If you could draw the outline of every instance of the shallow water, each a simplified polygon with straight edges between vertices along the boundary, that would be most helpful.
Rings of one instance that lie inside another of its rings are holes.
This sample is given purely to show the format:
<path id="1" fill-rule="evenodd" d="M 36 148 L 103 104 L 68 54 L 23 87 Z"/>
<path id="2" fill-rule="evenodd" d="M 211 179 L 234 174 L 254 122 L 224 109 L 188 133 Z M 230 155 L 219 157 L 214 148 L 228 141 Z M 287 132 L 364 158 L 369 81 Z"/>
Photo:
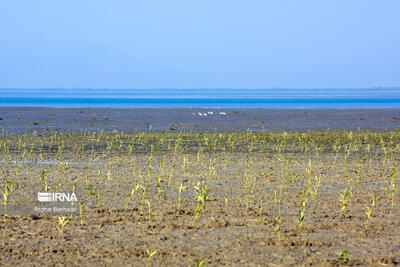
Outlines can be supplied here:
<path id="1" fill-rule="evenodd" d="M 400 88 L 386 89 L 381 88 L 359 89 L 282 89 L 277 89 L 176 89 L 158 89 L 146 90 L 142 89 L 130 90 L 90 89 L 0 89 L 0 107 L 41 107 L 78 108 L 98 107 L 107 108 L 400 108 Z"/>

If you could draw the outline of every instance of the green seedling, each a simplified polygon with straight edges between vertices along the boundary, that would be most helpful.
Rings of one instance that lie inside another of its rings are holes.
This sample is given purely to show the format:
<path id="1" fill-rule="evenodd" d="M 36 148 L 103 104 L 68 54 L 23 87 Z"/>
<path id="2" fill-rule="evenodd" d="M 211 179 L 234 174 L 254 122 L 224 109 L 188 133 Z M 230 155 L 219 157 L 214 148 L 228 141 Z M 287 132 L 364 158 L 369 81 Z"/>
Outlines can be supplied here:
<path id="1" fill-rule="evenodd" d="M 9 195 L 13 194 L 14 182 L 13 180 L 7 179 L 5 186 L 5 191 L 9 192 L 8 193 L 8 195 Z"/>
<path id="2" fill-rule="evenodd" d="M 344 264 L 348 262 L 349 258 L 348 259 L 348 254 L 349 252 L 345 249 L 343 249 L 342 252 L 338 253 L 337 252 L 338 259 L 340 262 Z"/>
<path id="3" fill-rule="evenodd" d="M 309 159 L 309 163 L 307 168 L 306 169 L 308 175 L 310 179 L 311 179 L 311 178 L 313 174 L 314 173 L 311 159 Z"/>
<path id="4" fill-rule="evenodd" d="M 114 199 L 115 201 L 118 195 L 119 190 L 121 185 L 121 183 L 118 183 L 117 188 L 117 190 L 115 190 L 114 197 L 113 201 Z"/>
<path id="5" fill-rule="evenodd" d="M 128 155 L 132 155 L 133 151 L 133 144 L 131 143 L 129 143 L 128 148 L 129 148 L 128 153 Z"/>
<path id="6" fill-rule="evenodd" d="M 89 184 L 87 187 L 88 195 L 91 196 L 95 196 L 96 194 L 95 190 L 94 189 L 93 185 Z"/>
<path id="7" fill-rule="evenodd" d="M 170 187 L 172 182 L 173 172 L 174 169 L 176 165 L 176 163 L 172 163 L 172 165 L 170 171 L 168 175 L 169 179 L 168 180 L 168 187 Z"/>
<path id="8" fill-rule="evenodd" d="M 347 190 L 346 188 L 343 192 L 339 192 L 340 196 L 341 196 L 340 201 L 342 205 L 342 209 L 341 210 L 342 212 L 345 211 L 346 207 L 347 200 L 346 195 L 347 197 Z"/>
<path id="9" fill-rule="evenodd" d="M 396 178 L 396 174 L 397 174 L 395 167 L 394 169 L 393 167 L 391 173 L 389 177 L 390 179 L 388 188 L 385 189 L 385 194 L 389 196 L 390 204 L 391 202 L 392 208 L 394 205 L 394 195 L 397 190 Z"/>
<path id="10" fill-rule="evenodd" d="M 216 160 L 217 159 L 214 158 L 210 159 L 209 164 L 209 177 L 212 178 L 212 176 L 215 180 L 217 174 L 215 166 L 216 164 Z"/>
<path id="11" fill-rule="evenodd" d="M 181 195 L 183 191 L 185 188 L 181 182 L 181 184 L 179 188 L 178 201 L 178 210 L 180 209 L 181 201 Z"/>
<path id="12" fill-rule="evenodd" d="M 58 217 L 59 221 L 60 230 L 61 234 L 63 232 L 64 228 L 69 222 L 69 220 L 67 220 L 64 216 L 62 217 Z"/>
<path id="13" fill-rule="evenodd" d="M 161 187 L 161 176 L 159 175 L 157 175 L 158 180 L 157 183 L 158 196 L 160 200 L 162 197 L 162 193 L 163 191 Z"/>
<path id="14" fill-rule="evenodd" d="M 314 178 L 315 178 L 315 182 L 313 187 L 314 188 L 310 190 L 310 193 L 312 197 L 313 200 L 317 195 L 319 191 L 319 189 L 322 179 L 320 176 L 315 175 Z"/>
<path id="15" fill-rule="evenodd" d="M 146 248 L 146 252 L 148 257 L 148 266 L 150 267 L 152 266 L 152 262 L 151 260 L 153 256 L 157 253 L 157 250 L 147 249 Z"/>
<path id="16" fill-rule="evenodd" d="M 45 184 L 45 190 L 47 193 L 48 189 L 48 180 L 47 175 L 48 171 L 47 170 L 43 170 L 41 174 L 41 178 L 40 176 L 41 182 Z"/>
<path id="17" fill-rule="evenodd" d="M 244 184 L 244 190 L 247 190 L 248 184 L 248 177 L 247 170 L 244 175 L 244 181 L 243 186 Z"/>
<path id="18" fill-rule="evenodd" d="M 134 198 L 135 194 L 141 187 L 138 183 L 136 183 L 134 188 L 132 189 L 130 194 L 124 207 L 126 209 L 127 209 L 130 201 Z"/>
<path id="19" fill-rule="evenodd" d="M 58 179 L 55 189 L 55 191 L 58 192 L 59 188 L 61 185 L 60 179 L 59 181 Z"/>
<path id="20" fill-rule="evenodd" d="M 225 208 L 227 212 L 228 210 L 228 202 L 229 204 L 227 193 L 224 194 L 225 202 Z"/>
<path id="21" fill-rule="evenodd" d="M 308 200 L 307 198 L 304 198 L 301 202 L 300 204 L 301 210 L 300 212 L 298 222 L 299 220 L 299 225 L 300 229 L 302 227 L 304 222 L 305 216 L 306 207 Z"/>
<path id="22" fill-rule="evenodd" d="M 79 179 L 78 177 L 77 179 L 75 179 L 73 183 L 73 187 L 72 192 L 75 192 L 75 190 L 77 183 Z"/>
<path id="23" fill-rule="evenodd" d="M 46 179 L 45 182 L 45 192 L 48 192 L 49 189 L 48 184 L 48 179 Z"/>
<path id="24" fill-rule="evenodd" d="M 197 260 L 196 262 L 196 266 L 199 267 L 204 267 L 205 265 L 204 261 L 202 260 Z"/>
<path id="25" fill-rule="evenodd" d="M 7 211 L 8 195 L 9 197 L 10 193 L 8 190 L 7 186 L 5 184 L 5 188 L 4 191 L 0 191 L 3 197 L 3 204 L 4 208 L 3 221 L 6 222 L 6 218 L 8 218 Z"/>
<path id="26" fill-rule="evenodd" d="M 275 235 L 274 236 L 278 238 L 278 241 L 282 241 L 280 240 L 287 237 L 286 236 L 282 236 L 280 232 L 281 217 L 280 215 L 278 216 L 274 219 L 275 233 Z"/>
<path id="27" fill-rule="evenodd" d="M 111 180 L 111 163 L 107 165 L 107 180 Z"/>
<path id="28" fill-rule="evenodd" d="M 349 173 L 349 171 L 347 168 L 347 174 L 346 178 L 349 188 L 350 188 L 349 193 L 350 198 L 354 197 L 353 196 L 353 181 Z"/>
<path id="29" fill-rule="evenodd" d="M 63 163 L 62 159 L 60 156 L 58 165 L 59 171 L 63 174 L 65 174 L 65 170 L 67 169 L 67 165 Z"/>
<path id="30" fill-rule="evenodd" d="M 160 162 L 160 171 L 163 175 L 165 166 L 165 161 L 163 157 Z"/>
<path id="31" fill-rule="evenodd" d="M 374 198 L 373 196 L 371 205 L 369 208 L 368 206 L 366 207 L 367 211 L 366 212 L 367 218 L 365 224 L 367 225 L 369 221 L 371 216 L 374 209 L 375 203 L 375 196 Z"/>
<path id="32" fill-rule="evenodd" d="M 251 186 L 250 194 L 253 194 L 254 193 L 255 185 L 256 187 L 257 177 L 255 177 L 253 181 L 252 188 Z"/>
<path id="33" fill-rule="evenodd" d="M 84 203 L 80 201 L 79 202 L 80 217 L 80 222 L 82 226 L 83 222 L 83 214 L 84 210 L 83 212 Z"/>
<path id="34" fill-rule="evenodd" d="M 278 199 L 278 194 L 277 190 L 274 190 L 274 203 L 275 203 L 279 204 L 280 202 L 279 197 Z"/>
<path id="35" fill-rule="evenodd" d="M 99 171 L 98 169 L 97 178 L 97 182 L 101 181 L 100 180 L 101 174 L 102 174 L 100 169 Z"/>
<path id="36" fill-rule="evenodd" d="M 16 164 L 16 179 L 19 179 L 20 171 L 19 173 L 21 166 L 20 162 L 19 164 Z"/>
<path id="37" fill-rule="evenodd" d="M 100 194 L 98 190 L 97 192 L 97 208 L 100 208 L 101 204 Z"/>
<path id="38" fill-rule="evenodd" d="M 211 200 L 208 199 L 208 191 L 209 191 L 206 187 L 205 183 L 204 182 L 202 183 L 198 182 L 197 184 L 198 185 L 194 187 L 196 191 L 197 205 L 197 207 L 195 211 L 195 217 L 193 223 L 194 226 L 195 224 L 197 219 L 201 211 L 205 209 L 205 203 Z"/>

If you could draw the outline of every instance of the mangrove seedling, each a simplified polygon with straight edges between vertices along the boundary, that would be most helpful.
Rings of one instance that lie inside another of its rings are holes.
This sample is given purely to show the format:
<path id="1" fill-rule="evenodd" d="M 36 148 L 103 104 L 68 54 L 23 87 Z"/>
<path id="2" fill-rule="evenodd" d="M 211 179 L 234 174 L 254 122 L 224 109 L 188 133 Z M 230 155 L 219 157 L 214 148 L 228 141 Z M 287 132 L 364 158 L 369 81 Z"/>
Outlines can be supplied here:
<path id="1" fill-rule="evenodd" d="M 347 190 L 346 188 L 343 192 L 339 192 L 340 196 L 341 196 L 340 201 L 342 205 L 342 207 L 341 211 L 343 212 L 346 208 L 347 199 L 346 198 Z"/>
<path id="2" fill-rule="evenodd" d="M 97 207 L 99 208 L 101 206 L 101 202 L 100 195 L 99 191 L 97 191 Z"/>
<path id="3" fill-rule="evenodd" d="M 308 199 L 306 198 L 305 198 L 301 201 L 300 208 L 301 206 L 301 210 L 299 216 L 299 227 L 301 228 L 304 222 L 305 216 L 306 207 Z"/>
<path id="4" fill-rule="evenodd" d="M 278 216 L 274 219 L 274 223 L 275 229 L 274 229 L 276 234 L 274 236 L 278 238 L 278 241 L 282 241 L 280 240 L 287 237 L 286 236 L 282 236 L 280 232 L 280 225 L 281 221 L 281 217 L 280 215 Z"/>
<path id="5" fill-rule="evenodd" d="M 64 229 L 65 225 L 67 225 L 69 223 L 69 219 L 68 221 L 63 215 L 62 217 L 58 217 L 59 221 L 60 231 L 62 233 Z"/>
<path id="6" fill-rule="evenodd" d="M 8 197 L 10 193 L 9 192 L 7 186 L 5 186 L 4 192 L 2 191 L 0 191 L 3 196 L 3 204 L 4 208 L 3 221 L 5 222 L 8 217 L 7 213 L 7 209 Z"/>
<path id="7" fill-rule="evenodd" d="M 178 200 L 178 211 L 180 208 L 181 200 L 181 196 L 182 192 L 185 188 L 181 182 L 181 184 L 179 189 Z"/>
<path id="8" fill-rule="evenodd" d="M 196 266 L 199 267 L 204 267 L 205 265 L 204 261 L 202 260 L 197 260 L 196 262 Z"/>
<path id="9" fill-rule="evenodd" d="M 371 206 L 369 208 L 368 206 L 366 207 L 367 211 L 366 212 L 367 218 L 365 224 L 367 225 L 369 221 L 371 216 L 374 209 L 375 203 L 375 197 L 374 197 L 370 200 L 372 200 Z"/>
<path id="10" fill-rule="evenodd" d="M 197 205 L 197 207 L 195 211 L 195 217 L 193 223 L 194 226 L 200 213 L 204 208 L 205 210 L 205 203 L 211 200 L 208 199 L 208 191 L 209 191 L 206 187 L 205 183 L 204 182 L 202 183 L 198 182 L 197 184 L 198 185 L 194 187 L 196 191 Z"/>
<path id="11" fill-rule="evenodd" d="M 348 254 L 349 252 L 345 249 L 343 249 L 342 252 L 338 253 L 337 252 L 338 259 L 342 264 L 343 262 L 343 264 L 348 262 L 349 258 L 348 259 Z"/>
<path id="12" fill-rule="evenodd" d="M 84 203 L 81 201 L 79 201 L 80 216 L 80 222 L 82 226 L 83 223 L 83 209 Z"/>
<path id="13" fill-rule="evenodd" d="M 146 252 L 148 257 L 148 266 L 151 267 L 152 263 L 151 265 L 151 259 L 157 252 L 157 250 L 147 249 L 146 248 Z"/>

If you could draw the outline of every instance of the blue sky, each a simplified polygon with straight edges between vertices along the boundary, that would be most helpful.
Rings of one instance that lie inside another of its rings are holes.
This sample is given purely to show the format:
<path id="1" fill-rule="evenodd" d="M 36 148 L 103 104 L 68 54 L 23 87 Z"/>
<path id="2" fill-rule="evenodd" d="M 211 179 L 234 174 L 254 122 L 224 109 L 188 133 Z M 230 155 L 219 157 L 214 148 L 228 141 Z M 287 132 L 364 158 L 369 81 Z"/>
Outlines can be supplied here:
<path id="1" fill-rule="evenodd" d="M 251 0 L 247 1 L 227 0 L 178 1 L 88 0 L 55 1 L 51 0 L 21 0 L 0 2 L 0 88 L 87 88 L 271 88 L 276 87 L 299 88 L 332 88 L 388 86 L 400 86 L 400 1 L 338 0 L 325 1 L 317 0 Z"/>

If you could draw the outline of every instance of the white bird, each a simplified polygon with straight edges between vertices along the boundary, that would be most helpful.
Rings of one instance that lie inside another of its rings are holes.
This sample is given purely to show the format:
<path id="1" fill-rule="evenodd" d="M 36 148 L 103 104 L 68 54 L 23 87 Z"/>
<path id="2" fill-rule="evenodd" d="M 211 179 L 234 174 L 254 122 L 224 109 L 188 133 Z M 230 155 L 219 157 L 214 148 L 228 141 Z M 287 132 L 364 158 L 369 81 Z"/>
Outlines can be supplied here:
<path id="1" fill-rule="evenodd" d="M 204 116 L 207 116 L 207 113 L 203 113 Z"/>
<path id="2" fill-rule="evenodd" d="M 209 112 L 207 113 L 213 115 L 213 112 Z"/>
<path id="3" fill-rule="evenodd" d="M 221 115 L 226 115 L 226 113 L 224 112 L 220 112 Z"/>
<path id="4" fill-rule="evenodd" d="M 199 112 L 198 114 L 199 116 L 203 116 L 202 113 Z"/>

